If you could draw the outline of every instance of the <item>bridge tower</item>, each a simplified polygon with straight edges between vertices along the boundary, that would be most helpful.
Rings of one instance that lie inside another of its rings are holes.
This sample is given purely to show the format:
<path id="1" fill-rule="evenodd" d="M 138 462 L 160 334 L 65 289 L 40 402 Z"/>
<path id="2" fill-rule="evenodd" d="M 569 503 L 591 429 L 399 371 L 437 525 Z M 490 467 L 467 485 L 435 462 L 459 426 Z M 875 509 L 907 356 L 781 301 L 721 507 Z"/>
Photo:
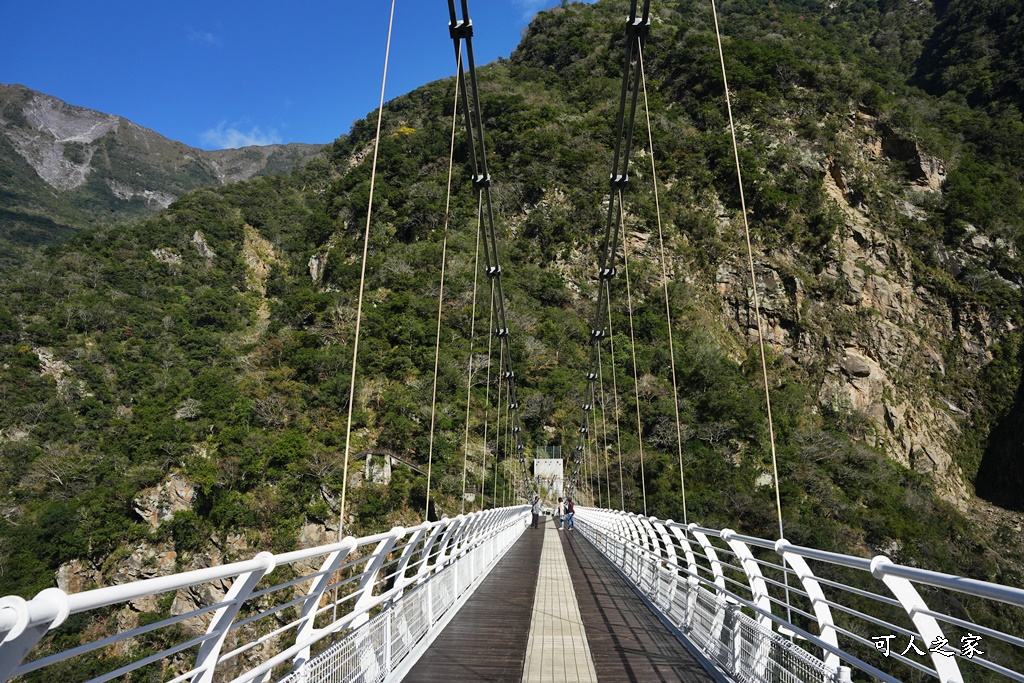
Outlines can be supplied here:
<path id="1" fill-rule="evenodd" d="M 537 446 L 533 470 L 534 477 L 542 491 L 547 491 L 548 496 L 556 498 L 564 495 L 564 463 L 561 452 L 561 445 Z"/>

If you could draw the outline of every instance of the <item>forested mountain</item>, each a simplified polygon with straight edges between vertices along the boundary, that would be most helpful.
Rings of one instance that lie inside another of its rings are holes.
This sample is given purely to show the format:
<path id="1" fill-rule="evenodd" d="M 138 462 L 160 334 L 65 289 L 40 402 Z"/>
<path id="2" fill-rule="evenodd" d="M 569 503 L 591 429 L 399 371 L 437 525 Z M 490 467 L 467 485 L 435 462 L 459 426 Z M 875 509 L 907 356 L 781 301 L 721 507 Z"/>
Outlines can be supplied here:
<path id="1" fill-rule="evenodd" d="M 0 269 L 24 260 L 30 247 L 58 243 L 80 229 L 102 225 L 114 225 L 153 215 L 188 191 L 275 173 L 285 173 L 320 151 L 319 145 L 292 144 L 210 151 L 197 149 L 168 139 L 118 116 L 78 107 L 18 85 L 0 85 Z"/>
<path id="2" fill-rule="evenodd" d="M 938 45 L 973 44 L 951 17 L 975 16 L 968 1 L 941 8 L 907 0 L 829 2 L 725 0 L 720 17 L 766 333 L 786 535 L 791 541 L 1020 585 L 1022 485 L 1020 400 L 1024 210 L 1018 162 L 1024 150 L 1019 104 L 1002 89 L 936 95 L 918 88 L 971 65 Z M 84 231 L 5 277 L 0 285 L 0 592 L 27 594 L 51 584 L 57 568 L 66 587 L 140 576 L 326 539 L 338 520 L 356 306 L 376 122 L 368 119 L 297 171 L 184 194 L 154 219 Z M 658 211 L 667 240 L 688 520 L 771 537 L 777 533 L 767 430 L 740 207 L 712 19 L 704 2 L 657 2 L 644 55 L 654 152 L 648 149 L 646 115 L 639 115 L 626 214 L 640 406 L 637 426 L 625 282 L 617 278 L 612 301 L 621 447 L 610 447 L 607 463 L 589 462 L 579 493 L 587 501 L 639 510 L 683 520 L 658 240 Z M 480 68 L 479 82 L 525 442 L 575 444 L 587 366 L 588 319 L 597 290 L 596 251 L 603 233 L 625 31 L 623 2 L 603 0 L 594 5 L 572 3 L 537 15 L 512 57 Z M 380 144 L 354 410 L 353 455 L 375 448 L 426 462 L 442 244 L 448 226 L 432 495 L 442 514 L 460 510 L 468 364 L 474 355 L 469 455 L 486 469 L 485 490 L 508 502 L 509 483 L 494 465 L 494 428 L 483 442 L 486 396 L 494 401 L 498 370 L 486 371 L 487 294 L 473 295 L 477 208 L 462 134 L 457 139 L 451 210 L 445 214 L 454 81 L 433 82 L 386 105 Z M 422 518 L 426 480 L 399 470 L 388 487 L 352 477 L 346 529 L 355 534 Z M 994 83 L 1013 82 L 1008 63 L 990 60 Z M 611 364 L 606 366 L 606 418 L 612 420 Z M 160 506 L 172 488 L 179 502 L 173 516 Z M 658 203 L 653 194 L 651 157 L 657 167 Z"/>

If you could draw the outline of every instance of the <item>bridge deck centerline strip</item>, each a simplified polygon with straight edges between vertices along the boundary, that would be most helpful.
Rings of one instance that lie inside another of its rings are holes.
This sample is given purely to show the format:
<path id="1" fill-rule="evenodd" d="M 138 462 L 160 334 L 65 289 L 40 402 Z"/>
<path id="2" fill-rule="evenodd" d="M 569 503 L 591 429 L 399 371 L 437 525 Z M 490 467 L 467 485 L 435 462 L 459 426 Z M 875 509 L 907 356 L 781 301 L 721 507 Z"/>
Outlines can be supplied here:
<path id="1" fill-rule="evenodd" d="M 568 681 L 583 683 L 597 683 L 597 676 L 573 585 L 562 548 L 559 531 L 547 519 L 538 531 L 544 535 L 530 632 L 522 683 L 557 683 Z M 527 533 L 538 533 L 531 529 Z"/>

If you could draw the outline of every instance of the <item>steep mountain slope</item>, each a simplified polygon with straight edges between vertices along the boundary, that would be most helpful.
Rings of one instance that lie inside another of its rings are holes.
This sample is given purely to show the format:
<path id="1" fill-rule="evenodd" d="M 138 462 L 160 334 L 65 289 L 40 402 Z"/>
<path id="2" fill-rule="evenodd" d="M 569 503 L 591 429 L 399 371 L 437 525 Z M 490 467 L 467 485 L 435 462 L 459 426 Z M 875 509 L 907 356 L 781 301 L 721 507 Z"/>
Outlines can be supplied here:
<path id="1" fill-rule="evenodd" d="M 1024 105 L 1024 29 L 1019 3 L 1009 0 L 982 2 L 975 0 L 952 0 L 940 4 L 940 24 L 928 40 L 918 65 L 918 75 L 927 89 L 938 95 L 955 93 L 973 104 L 982 106 L 1000 102 L 1013 103 L 1019 111 Z"/>
<path id="2" fill-rule="evenodd" d="M 786 536 L 797 543 L 870 555 L 1016 585 L 1021 583 L 1020 517 L 984 505 L 973 493 L 995 426 L 1009 420 L 1021 379 L 1022 192 L 1014 170 L 1013 117 L 931 97 L 908 86 L 921 43 L 935 23 L 916 2 L 897 6 L 895 18 L 873 6 L 779 2 L 767 18 L 758 3 L 726 2 L 723 27 L 766 330 Z M 362 234 L 367 214 L 375 122 L 364 121 L 298 172 L 185 194 L 155 219 L 83 232 L 0 282 L 0 558 L 0 593 L 47 586 L 57 566 L 65 586 L 139 575 L 313 541 L 338 520 Z M 641 116 L 626 210 L 637 368 L 634 373 L 623 277 L 613 295 L 614 365 L 605 357 L 603 433 L 611 432 L 616 403 L 622 443 L 584 462 L 579 496 L 603 504 L 648 512 L 772 537 L 777 532 L 768 438 L 744 259 L 743 224 L 710 19 L 694 3 L 657 4 L 645 58 L 654 153 Z M 603 226 L 624 33 L 621 3 L 569 4 L 538 16 L 512 58 L 481 68 L 480 83 L 522 417 L 528 446 L 575 442 L 587 364 L 588 319 L 597 287 L 594 257 Z M 451 212 L 445 215 L 453 82 L 432 83 L 387 105 L 379 154 L 353 424 L 354 453 L 380 448 L 426 462 L 443 229 L 449 227 L 432 496 L 443 513 L 460 509 L 468 368 L 473 358 L 469 434 L 470 482 L 501 502 L 513 494 L 493 420 L 498 367 L 486 368 L 487 293 L 473 294 L 476 214 L 463 140 L 458 142 Z M 354 467 L 345 527 L 354 533 L 422 517 L 426 481 L 402 471 L 387 486 L 360 480 Z M 666 237 L 684 444 L 679 470 L 650 162 L 657 162 L 662 227 Z M 993 477 L 1005 482 L 1020 474 L 1019 443 Z M 157 511 L 168 488 L 182 491 L 174 516 Z M 893 24 L 884 51 L 873 43 L 883 19 Z M 1020 507 L 1020 492 L 1007 490 L 1001 503 Z"/>
<path id="3" fill-rule="evenodd" d="M 319 152 L 320 146 L 298 144 L 211 151 L 195 149 L 163 137 L 122 118 L 66 104 L 58 99 L 15 85 L 0 85 L 0 237 L 5 255 L 0 263 L 10 263 L 21 251 L 20 247 L 57 243 L 82 228 L 121 223 L 154 214 L 188 191 L 290 170 Z"/>

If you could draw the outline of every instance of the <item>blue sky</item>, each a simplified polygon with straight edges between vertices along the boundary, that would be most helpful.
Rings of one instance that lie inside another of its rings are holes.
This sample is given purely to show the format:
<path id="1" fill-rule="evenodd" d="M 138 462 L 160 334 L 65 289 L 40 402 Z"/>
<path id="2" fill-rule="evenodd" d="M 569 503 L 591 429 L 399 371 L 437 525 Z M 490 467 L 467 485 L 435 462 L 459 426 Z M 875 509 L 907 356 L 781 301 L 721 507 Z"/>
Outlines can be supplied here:
<path id="1" fill-rule="evenodd" d="M 350 0 L 281 2 L 221 0 L 105 0 L 95 2 L 0 0 L 4 27 L 0 41 L 0 83 L 22 85 L 76 105 L 124 117 L 169 138 L 206 149 L 293 142 L 326 143 L 349 131 L 352 123 L 378 107 L 391 2 Z M 455 74 L 454 50 L 447 31 L 448 7 L 446 0 L 397 0 L 385 99 L 390 99 L 428 82 Z M 469 8 L 474 27 L 474 50 L 478 66 L 510 54 L 536 12 L 559 4 L 558 0 L 470 0 Z"/>

